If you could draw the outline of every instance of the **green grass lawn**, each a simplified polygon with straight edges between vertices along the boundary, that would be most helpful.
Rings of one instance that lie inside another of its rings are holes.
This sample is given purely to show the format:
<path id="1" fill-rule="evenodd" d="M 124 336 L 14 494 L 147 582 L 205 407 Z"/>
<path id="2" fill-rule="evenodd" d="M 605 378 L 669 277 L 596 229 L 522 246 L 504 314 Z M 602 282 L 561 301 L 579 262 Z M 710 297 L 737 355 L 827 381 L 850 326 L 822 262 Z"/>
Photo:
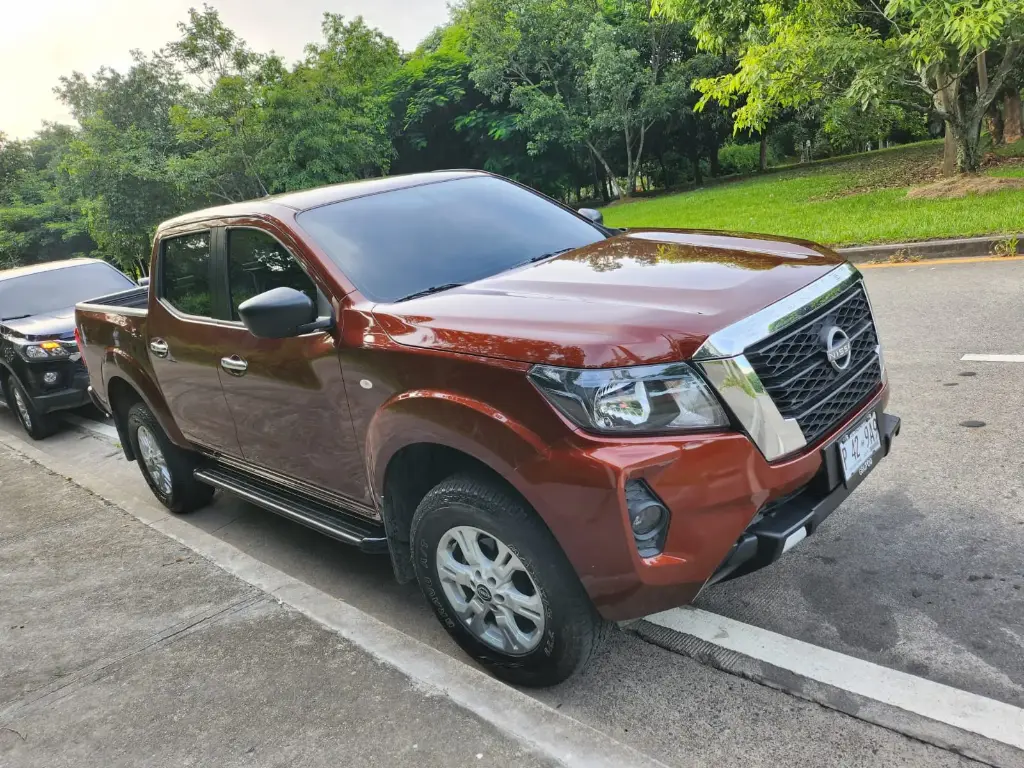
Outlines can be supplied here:
<path id="1" fill-rule="evenodd" d="M 1024 190 L 1012 190 L 958 199 L 907 199 L 907 188 L 937 180 L 942 150 L 941 142 L 929 142 L 856 156 L 837 162 L 813 164 L 749 179 L 723 183 L 700 190 L 612 205 L 602 211 L 609 226 L 698 228 L 767 233 L 807 239 L 834 245 L 849 245 L 1016 232 L 1024 231 Z M 991 175 L 1024 178 L 1024 165 L 1019 165 L 1024 141 L 999 153 L 1003 164 L 986 171 Z"/>

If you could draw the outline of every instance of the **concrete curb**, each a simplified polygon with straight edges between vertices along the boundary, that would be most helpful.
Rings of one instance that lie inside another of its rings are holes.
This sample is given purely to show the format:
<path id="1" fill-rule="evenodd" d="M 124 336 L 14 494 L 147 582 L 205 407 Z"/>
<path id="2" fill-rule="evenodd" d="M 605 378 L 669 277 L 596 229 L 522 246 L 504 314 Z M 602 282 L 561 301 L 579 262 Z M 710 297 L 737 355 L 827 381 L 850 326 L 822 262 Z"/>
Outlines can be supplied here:
<path id="1" fill-rule="evenodd" d="M 854 263 L 865 263 L 877 260 L 886 261 L 900 251 L 906 251 L 910 256 L 922 259 L 932 259 L 978 257 L 993 255 L 998 244 L 1014 237 L 1021 241 L 1021 249 L 1024 250 L 1024 233 L 1016 235 L 1004 235 L 936 240 L 894 244 L 883 244 L 838 248 L 837 252 Z"/>
<path id="2" fill-rule="evenodd" d="M 153 529 L 182 544 L 230 574 L 268 594 L 274 600 L 293 609 L 333 631 L 411 679 L 420 689 L 446 698 L 541 755 L 566 768 L 666 768 L 665 764 L 497 680 L 477 667 L 444 654 L 386 624 L 351 605 L 305 583 L 253 557 L 155 506 L 155 500 L 142 500 L 112 482 L 45 453 L 0 430 L 0 444 L 93 493 Z"/>

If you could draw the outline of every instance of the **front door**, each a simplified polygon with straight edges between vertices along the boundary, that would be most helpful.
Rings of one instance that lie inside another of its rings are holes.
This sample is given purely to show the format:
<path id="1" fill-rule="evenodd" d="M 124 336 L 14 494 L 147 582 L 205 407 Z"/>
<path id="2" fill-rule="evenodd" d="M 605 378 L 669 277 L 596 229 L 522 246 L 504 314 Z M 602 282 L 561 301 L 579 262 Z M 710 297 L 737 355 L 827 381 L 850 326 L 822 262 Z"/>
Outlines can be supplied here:
<path id="1" fill-rule="evenodd" d="M 330 332 L 320 331 L 286 339 L 258 339 L 240 323 L 237 308 L 245 300 L 270 289 L 285 286 L 307 293 L 326 315 L 330 310 L 314 283 L 290 252 L 268 231 L 252 228 L 227 228 L 226 233 L 226 255 L 232 329 L 221 329 L 228 343 L 219 346 L 226 352 L 221 363 L 221 377 L 244 460 L 289 477 L 367 504 L 371 503 L 360 451 L 351 422 L 342 374 L 334 336 Z"/>
<path id="2" fill-rule="evenodd" d="M 219 367 L 223 329 L 216 317 L 215 284 L 211 244 L 213 231 L 205 229 L 162 239 L 158 259 L 158 273 L 152 286 L 159 300 L 153 304 L 147 318 L 149 338 L 149 356 L 156 379 L 178 426 L 187 439 L 206 448 L 238 457 L 240 453 L 233 420 L 222 390 Z"/>

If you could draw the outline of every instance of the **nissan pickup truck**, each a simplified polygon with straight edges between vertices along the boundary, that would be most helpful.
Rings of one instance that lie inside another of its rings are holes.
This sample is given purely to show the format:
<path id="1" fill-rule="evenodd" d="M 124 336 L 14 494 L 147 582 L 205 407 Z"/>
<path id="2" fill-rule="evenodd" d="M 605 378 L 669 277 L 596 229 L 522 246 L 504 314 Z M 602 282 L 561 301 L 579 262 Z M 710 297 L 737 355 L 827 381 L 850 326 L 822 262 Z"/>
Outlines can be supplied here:
<path id="1" fill-rule="evenodd" d="M 0 271 L 0 388 L 5 400 L 28 435 L 37 440 L 50 436 L 58 427 L 57 412 L 89 405 L 88 387 L 89 380 L 74 338 L 74 307 L 79 301 L 101 294 L 134 289 L 136 284 L 116 268 L 99 260 L 82 258 L 26 266 Z"/>
<path id="2" fill-rule="evenodd" d="M 702 231 L 609 229 L 596 211 L 577 212 L 507 179 L 481 172 L 453 171 L 361 181 L 199 211 L 167 221 L 155 233 L 150 289 L 78 304 L 77 327 L 96 405 L 113 416 L 127 459 L 137 461 L 153 493 L 174 513 L 203 507 L 218 488 L 371 553 L 389 554 L 397 579 L 417 582 L 441 623 L 462 648 L 505 680 L 534 687 L 560 683 L 588 662 L 609 626 L 689 603 L 707 586 L 766 567 L 817 529 L 888 453 L 901 421 L 885 411 L 889 396 L 885 363 L 865 286 L 857 270 L 826 248 L 803 241 Z"/>

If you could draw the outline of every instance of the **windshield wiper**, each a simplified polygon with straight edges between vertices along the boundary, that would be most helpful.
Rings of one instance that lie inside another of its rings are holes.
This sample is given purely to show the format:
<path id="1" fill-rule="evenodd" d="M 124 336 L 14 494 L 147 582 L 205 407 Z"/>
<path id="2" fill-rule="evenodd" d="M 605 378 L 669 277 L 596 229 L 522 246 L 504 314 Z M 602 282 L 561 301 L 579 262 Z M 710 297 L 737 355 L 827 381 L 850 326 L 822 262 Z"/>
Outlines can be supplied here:
<path id="1" fill-rule="evenodd" d="M 27 318 L 33 316 L 30 314 L 23 314 L 23 315 L 7 317 L 0 318 L 0 322 L 5 322 L 5 321 L 22 319 Z"/>
<path id="2" fill-rule="evenodd" d="M 466 283 L 447 283 L 430 287 L 420 291 L 407 295 L 395 300 L 395 303 L 402 302 L 416 298 L 425 296 L 459 287 Z"/>
<path id="3" fill-rule="evenodd" d="M 567 247 L 532 257 L 516 264 L 512 268 L 516 268 L 548 259 L 575 249 L 574 247 Z"/>

